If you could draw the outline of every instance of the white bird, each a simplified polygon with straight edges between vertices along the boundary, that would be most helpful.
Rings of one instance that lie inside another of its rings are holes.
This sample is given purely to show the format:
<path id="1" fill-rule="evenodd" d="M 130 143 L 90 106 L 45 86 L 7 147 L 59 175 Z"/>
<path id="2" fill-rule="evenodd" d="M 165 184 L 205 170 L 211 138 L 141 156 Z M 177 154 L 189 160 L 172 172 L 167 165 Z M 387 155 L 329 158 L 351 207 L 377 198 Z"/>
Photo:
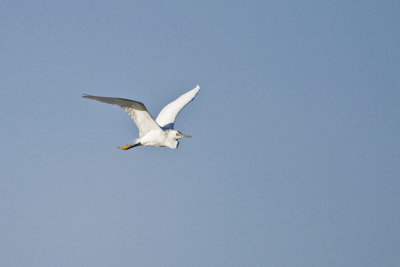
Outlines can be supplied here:
<path id="1" fill-rule="evenodd" d="M 157 116 L 156 120 L 153 119 L 143 103 L 131 100 L 120 98 L 94 96 L 90 95 L 83 95 L 83 97 L 110 104 L 118 105 L 128 113 L 139 129 L 139 136 L 135 141 L 133 145 L 129 144 L 117 148 L 125 150 L 138 146 L 144 146 L 167 147 L 174 149 L 178 148 L 179 143 L 178 139 L 192 136 L 188 135 L 185 135 L 173 129 L 175 118 L 185 105 L 192 101 L 200 90 L 200 86 L 198 84 L 195 88 L 182 95 L 172 102 L 165 106 Z"/>

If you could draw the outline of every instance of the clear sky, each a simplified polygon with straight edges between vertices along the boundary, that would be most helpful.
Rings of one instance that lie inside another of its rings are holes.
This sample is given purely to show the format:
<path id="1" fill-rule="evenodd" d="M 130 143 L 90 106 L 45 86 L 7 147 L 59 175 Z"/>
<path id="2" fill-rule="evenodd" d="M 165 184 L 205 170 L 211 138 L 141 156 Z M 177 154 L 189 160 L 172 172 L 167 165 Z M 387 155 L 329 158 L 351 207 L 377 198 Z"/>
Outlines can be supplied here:
<path id="1" fill-rule="evenodd" d="M 314 266 L 400 266 L 400 6 L 399 1 L 73 1 L 30 1 L 2 0 L 0 7 L 0 266 Z M 178 149 L 140 147 L 125 151 L 118 150 L 117 146 L 131 143 L 138 133 L 136 126 L 121 108 L 81 98 L 83 93 L 133 99 L 143 102 L 154 116 L 170 101 L 199 83 L 201 87 L 200 94 L 178 116 L 175 128 L 194 137 L 182 140 Z"/>

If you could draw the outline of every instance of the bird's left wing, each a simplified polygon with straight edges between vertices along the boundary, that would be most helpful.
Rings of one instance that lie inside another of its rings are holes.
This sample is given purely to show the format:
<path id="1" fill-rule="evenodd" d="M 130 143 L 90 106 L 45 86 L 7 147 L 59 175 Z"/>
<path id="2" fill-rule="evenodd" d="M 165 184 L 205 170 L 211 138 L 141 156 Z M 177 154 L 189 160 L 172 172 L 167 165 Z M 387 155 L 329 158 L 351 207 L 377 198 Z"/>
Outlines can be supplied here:
<path id="1" fill-rule="evenodd" d="M 163 128 L 166 129 L 173 129 L 174 123 L 176 117 L 183 108 L 186 105 L 195 98 L 200 89 L 199 85 L 196 86 L 196 87 L 182 95 L 175 100 L 164 107 L 159 114 L 156 119 L 157 124 Z"/>
<path id="2" fill-rule="evenodd" d="M 143 103 L 131 100 L 119 98 L 105 97 L 96 96 L 88 95 L 83 95 L 84 98 L 95 100 L 105 103 L 117 105 L 124 109 L 130 116 L 133 120 L 137 126 L 139 130 L 139 137 L 143 136 L 148 132 L 152 130 L 160 130 L 159 126 L 154 120 L 148 111 Z"/>

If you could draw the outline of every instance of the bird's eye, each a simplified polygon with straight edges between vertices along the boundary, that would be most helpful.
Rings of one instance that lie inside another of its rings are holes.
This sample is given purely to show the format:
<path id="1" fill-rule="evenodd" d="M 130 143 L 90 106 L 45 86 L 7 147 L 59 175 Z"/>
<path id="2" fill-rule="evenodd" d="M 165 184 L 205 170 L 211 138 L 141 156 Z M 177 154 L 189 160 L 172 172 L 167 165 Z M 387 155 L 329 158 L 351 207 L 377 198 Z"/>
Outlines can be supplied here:
<path id="1" fill-rule="evenodd" d="M 180 134 L 178 133 L 176 133 L 176 136 L 180 136 Z"/>

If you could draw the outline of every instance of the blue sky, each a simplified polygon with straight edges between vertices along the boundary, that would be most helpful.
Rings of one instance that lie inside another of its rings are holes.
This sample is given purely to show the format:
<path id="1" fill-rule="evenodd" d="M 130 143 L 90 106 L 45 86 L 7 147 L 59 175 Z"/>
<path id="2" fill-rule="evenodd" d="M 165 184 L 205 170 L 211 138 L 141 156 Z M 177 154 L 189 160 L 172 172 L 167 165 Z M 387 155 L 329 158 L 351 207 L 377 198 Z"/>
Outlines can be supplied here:
<path id="1" fill-rule="evenodd" d="M 399 266 L 400 227 L 400 107 L 400 22 L 398 1 L 84 1 L 6 1 L 0 3 L 0 109 L 1 115 L 0 148 L 0 266 Z M 178 116 L 175 127 L 194 138 L 182 140 L 178 149 L 140 147 L 121 152 L 115 147 L 132 142 L 137 135 L 137 128 L 120 108 L 80 98 L 83 93 L 133 99 L 143 102 L 154 116 L 170 101 L 198 84 L 202 87 L 200 93 Z"/>

